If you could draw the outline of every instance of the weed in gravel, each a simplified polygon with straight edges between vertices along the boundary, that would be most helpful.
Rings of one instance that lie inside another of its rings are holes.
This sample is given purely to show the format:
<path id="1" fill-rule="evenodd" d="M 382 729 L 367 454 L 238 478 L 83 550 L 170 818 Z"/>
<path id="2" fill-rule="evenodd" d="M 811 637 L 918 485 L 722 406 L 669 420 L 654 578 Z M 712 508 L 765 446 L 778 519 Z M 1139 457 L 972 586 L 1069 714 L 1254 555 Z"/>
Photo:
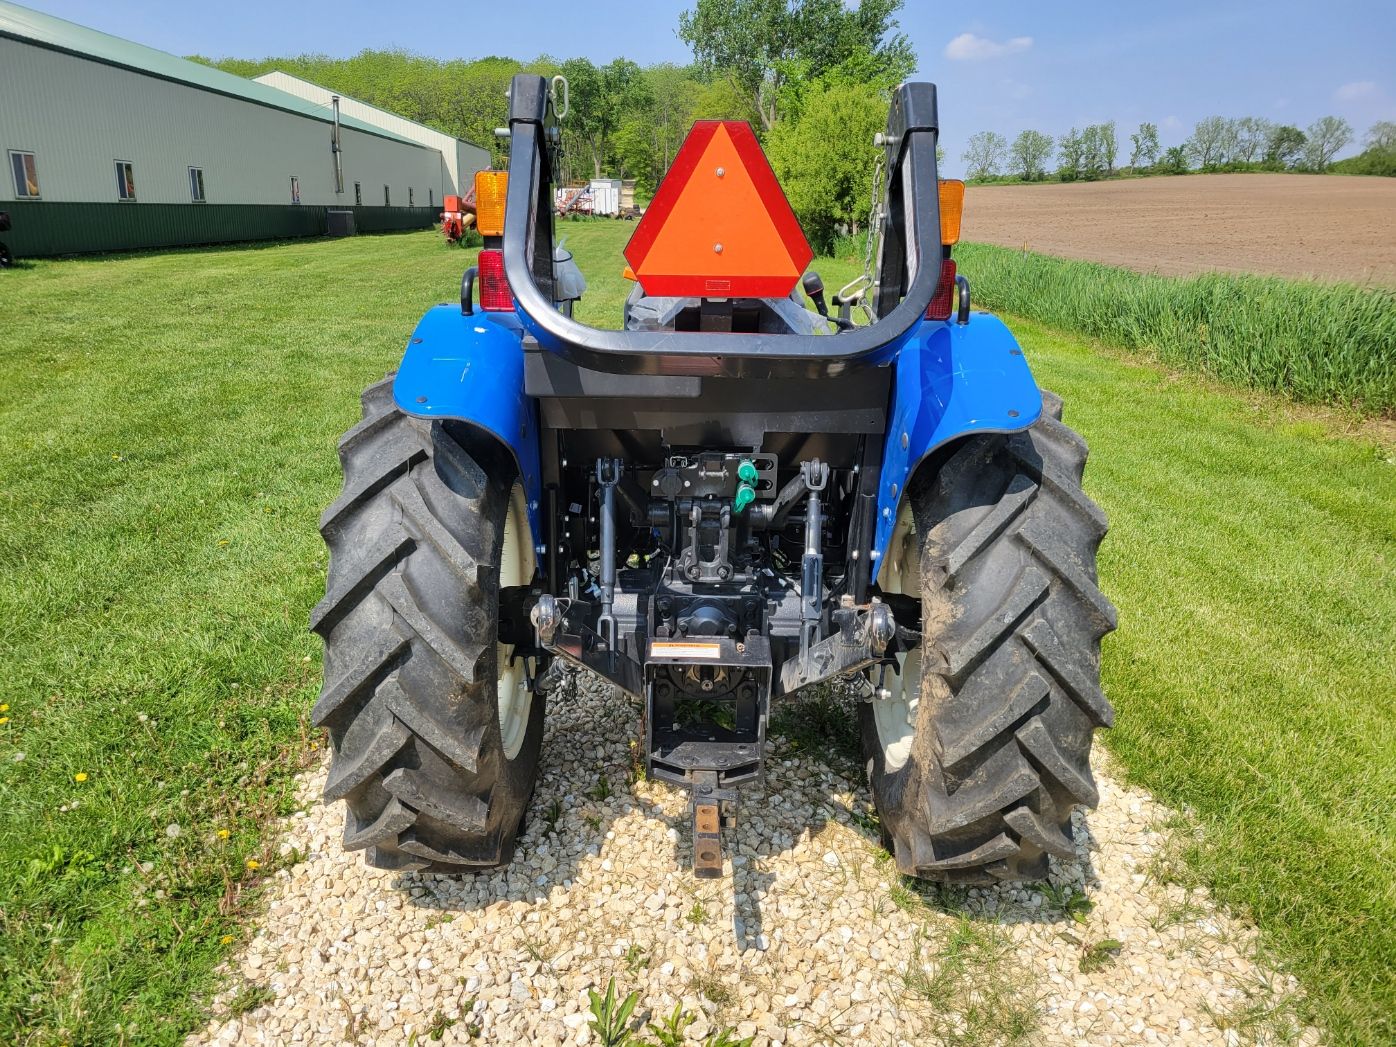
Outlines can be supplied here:
<path id="1" fill-rule="evenodd" d="M 634 973 L 649 966 L 650 958 L 646 950 L 635 944 L 631 944 L 624 955 L 623 959 L 628 971 Z"/>
<path id="2" fill-rule="evenodd" d="M 601 825 L 601 817 L 598 815 L 586 815 L 582 817 L 584 822 L 592 832 L 599 832 Z"/>
<path id="3" fill-rule="evenodd" d="M 711 974 L 695 975 L 691 984 L 695 991 L 719 1008 L 726 1007 L 734 1001 L 733 991 L 715 975 Z"/>
<path id="4" fill-rule="evenodd" d="M 551 956 L 543 951 L 539 944 L 525 934 L 522 938 L 523 949 L 530 959 L 538 963 L 552 974 L 556 974 L 551 964 Z"/>
<path id="5" fill-rule="evenodd" d="M 602 1047 L 626 1047 L 632 1040 L 629 1023 L 640 997 L 639 991 L 634 991 L 625 996 L 623 1000 L 618 1000 L 615 980 L 612 976 L 608 980 L 605 995 L 599 994 L 592 988 L 587 989 L 591 1014 L 588 1024 Z"/>
<path id="6" fill-rule="evenodd" d="M 874 839 L 881 840 L 881 823 L 876 811 L 871 809 L 863 810 L 855 807 L 849 811 L 851 822 L 858 827 L 867 835 Z"/>
<path id="7" fill-rule="evenodd" d="M 684 1009 L 681 1002 L 675 1004 L 672 1012 L 657 1023 L 649 1022 L 648 1029 L 657 1041 L 658 1047 L 685 1047 L 685 1029 L 697 1020 L 696 1016 Z"/>
<path id="8" fill-rule="evenodd" d="M 239 1018 L 272 1001 L 275 997 L 271 989 L 266 986 L 247 983 L 239 988 L 228 1001 L 227 1005 L 230 1016 L 234 1018 Z"/>
<path id="9" fill-rule="evenodd" d="M 1224 1032 L 1234 1031 L 1242 1042 L 1260 1044 L 1288 1044 L 1297 1042 L 1302 1026 L 1297 999 L 1293 995 L 1277 993 L 1268 980 L 1259 978 L 1243 988 L 1243 1000 L 1229 1007 L 1219 1010 L 1204 1002 L 1201 1007 L 1218 1029 Z"/>
<path id="10" fill-rule="evenodd" d="M 595 786 L 587 792 L 587 796 L 598 802 L 603 802 L 614 795 L 614 790 L 606 776 L 602 775 Z"/>
<path id="11" fill-rule="evenodd" d="M 638 741 L 633 738 L 629 744 L 629 757 L 627 773 L 627 783 L 631 788 L 647 779 L 647 772 L 645 758 Z"/>
<path id="12" fill-rule="evenodd" d="M 962 918 L 967 915 L 968 889 L 964 887 L 921 879 L 916 877 L 902 876 L 901 883 L 916 895 L 924 905 L 938 913 Z"/>
<path id="13" fill-rule="evenodd" d="M 560 801 L 555 798 L 551 802 L 547 808 L 543 813 L 542 820 L 547 829 L 547 833 L 551 834 L 556 832 L 557 824 L 561 817 L 562 813 L 562 807 Z"/>
<path id="14" fill-rule="evenodd" d="M 889 890 L 889 897 L 894 905 L 900 910 L 908 913 L 917 911 L 921 905 L 921 900 L 917 894 L 901 883 L 894 883 Z"/>
<path id="15" fill-rule="evenodd" d="M 735 1030 L 728 1027 L 709 1034 L 703 1041 L 703 1047 L 752 1047 L 755 1037 L 736 1038 Z"/>
<path id="16" fill-rule="evenodd" d="M 1094 902 L 1083 893 L 1074 891 L 1071 887 L 1049 883 L 1037 884 L 1037 889 L 1049 903 L 1079 924 L 1084 924 L 1089 914 L 1094 908 Z"/>
<path id="17" fill-rule="evenodd" d="M 808 752 L 818 754 L 835 770 L 852 781 L 860 781 L 863 775 L 860 736 L 855 704 L 851 696 L 831 686 L 823 685 L 802 690 L 794 701 L 784 703 L 771 719 L 770 731 L 786 739 L 786 753 Z"/>
<path id="18" fill-rule="evenodd" d="M 349 1001 L 341 994 L 335 1000 L 344 1013 L 343 1024 L 343 1037 L 348 1043 L 359 1045 L 366 1013 L 362 1010 L 356 1014 Z"/>
<path id="19" fill-rule="evenodd" d="M 1078 964 L 1080 971 L 1087 974 L 1096 973 L 1114 965 L 1123 947 L 1122 943 L 1115 939 L 1105 939 L 1084 948 Z"/>
<path id="20" fill-rule="evenodd" d="M 446 1031 L 458 1024 L 459 1019 L 450 1019 L 439 1009 L 434 1015 L 424 1031 L 428 1041 L 439 1042 L 444 1038 Z M 408 1039 L 409 1047 L 413 1047 L 420 1042 L 419 1033 L 414 1031 Z"/>
<path id="21" fill-rule="evenodd" d="M 704 924 L 708 921 L 709 915 L 706 908 L 701 900 L 695 900 L 693 905 L 685 917 L 688 922 L 696 926 L 700 926 Z"/>
<path id="22" fill-rule="evenodd" d="M 905 990 L 930 1004 L 927 1033 L 946 1047 L 966 1047 L 986 1043 L 1015 1044 L 1027 1042 L 1038 1024 L 1039 1013 L 1036 1001 L 1025 1001 L 1021 974 L 1013 960 L 1014 945 L 1010 937 L 997 925 L 978 923 L 962 916 L 934 956 L 923 958 L 924 930 L 917 936 L 911 960 L 903 976 Z"/>

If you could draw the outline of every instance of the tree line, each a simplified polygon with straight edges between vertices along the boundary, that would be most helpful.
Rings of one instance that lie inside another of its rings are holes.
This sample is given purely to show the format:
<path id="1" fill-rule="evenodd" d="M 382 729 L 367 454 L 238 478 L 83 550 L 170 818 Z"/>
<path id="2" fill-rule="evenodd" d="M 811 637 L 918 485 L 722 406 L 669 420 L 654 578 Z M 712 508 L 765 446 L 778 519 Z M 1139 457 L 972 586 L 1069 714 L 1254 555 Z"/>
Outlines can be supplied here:
<path id="1" fill-rule="evenodd" d="M 247 78 L 278 69 L 491 149 L 496 166 L 507 162 L 505 144 L 494 133 L 507 122 L 507 87 L 518 72 L 567 77 L 571 107 L 563 123 L 559 179 L 565 184 L 603 175 L 636 180 L 641 193 L 653 193 L 695 119 L 738 119 L 754 126 L 811 242 L 826 249 L 840 230 L 857 230 L 869 213 L 876 133 L 884 128 L 891 89 L 914 71 L 917 57 L 896 19 L 904 0 L 758 0 L 697 0 L 679 17 L 678 34 L 692 49 L 693 63 L 642 66 L 623 57 L 599 65 L 586 58 L 538 57 L 527 61 L 506 57 L 440 60 L 397 50 L 368 50 L 348 59 L 317 55 L 202 61 Z"/>
<path id="2" fill-rule="evenodd" d="M 1072 129 L 1057 139 L 1037 130 L 1024 130 L 1011 142 L 995 131 L 982 131 L 972 135 L 962 156 L 970 181 L 993 181 L 1005 178 L 1038 182 L 1052 177 L 1063 182 L 1100 180 L 1123 172 L 1138 174 L 1181 174 L 1193 171 L 1341 171 L 1351 173 L 1396 175 L 1396 123 L 1385 121 L 1373 125 L 1366 138 L 1366 152 L 1335 164 L 1334 156 L 1353 141 L 1354 132 L 1347 120 L 1331 115 L 1316 119 L 1306 130 L 1256 117 L 1227 118 L 1215 115 L 1197 122 L 1191 135 L 1183 144 L 1162 149 L 1157 124 L 1144 121 L 1128 138 L 1130 150 L 1126 164 L 1119 166 L 1119 136 L 1114 121 Z"/>

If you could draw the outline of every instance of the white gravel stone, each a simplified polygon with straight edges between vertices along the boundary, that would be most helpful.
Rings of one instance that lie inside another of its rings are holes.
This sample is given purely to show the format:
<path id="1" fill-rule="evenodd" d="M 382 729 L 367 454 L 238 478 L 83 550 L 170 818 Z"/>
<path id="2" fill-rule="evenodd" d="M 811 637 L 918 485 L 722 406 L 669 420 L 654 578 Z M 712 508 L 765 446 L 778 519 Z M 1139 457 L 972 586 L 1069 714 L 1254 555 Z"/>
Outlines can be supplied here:
<path id="1" fill-rule="evenodd" d="M 268 887 L 267 913 L 243 953 L 232 961 L 208 1026 L 188 1039 L 191 1044 L 403 1044 L 442 1017 L 461 1019 L 443 1032 L 441 1043 L 552 1044 L 591 1043 L 586 990 L 615 977 L 620 993 L 640 992 L 637 1020 L 667 1015 L 679 1001 L 699 1019 L 688 1029 L 689 1043 L 726 1026 L 760 1044 L 930 1044 L 949 1018 L 907 987 L 906 975 L 936 960 L 961 922 L 943 909 L 961 908 L 976 926 L 1006 934 L 1021 1000 L 1037 1000 L 1038 1026 L 1027 1042 L 1047 1044 L 1228 1044 L 1268 1038 L 1225 1027 L 1230 1010 L 1253 1016 L 1258 1000 L 1283 1023 L 1299 987 L 1292 978 L 1257 965 L 1255 932 L 1196 892 L 1159 881 L 1153 857 L 1170 851 L 1161 825 L 1174 814 L 1115 778 L 1106 759 L 1096 756 L 1100 809 L 1074 815 L 1077 860 L 1052 863 L 1051 890 L 1085 894 L 1094 905 L 1077 923 L 1037 886 L 1009 884 L 948 893 L 949 907 L 916 903 L 871 834 L 855 827 L 872 806 L 864 783 L 845 780 L 805 753 L 788 754 L 775 738 L 764 787 L 745 790 L 736 830 L 723 833 L 731 862 L 726 880 L 695 880 L 691 874 L 685 793 L 656 782 L 627 786 L 640 711 L 599 681 L 584 679 L 552 697 L 534 806 L 511 868 L 462 878 L 371 870 L 340 848 L 343 807 L 318 803 L 325 769 L 302 776 L 299 811 L 278 827 L 286 852 L 308 856 Z M 248 981 L 271 991 L 270 1002 L 233 1020 L 225 1005 Z M 1083 973 L 1082 955 L 1108 938 L 1122 944 L 1112 962 Z M 563 810 L 553 832 L 539 815 L 555 797 Z M 1315 1030 L 1296 1027 L 1285 1033 L 1301 1045 L 1319 1043 Z M 604 803 L 589 797 L 603 774 L 615 791 Z"/>

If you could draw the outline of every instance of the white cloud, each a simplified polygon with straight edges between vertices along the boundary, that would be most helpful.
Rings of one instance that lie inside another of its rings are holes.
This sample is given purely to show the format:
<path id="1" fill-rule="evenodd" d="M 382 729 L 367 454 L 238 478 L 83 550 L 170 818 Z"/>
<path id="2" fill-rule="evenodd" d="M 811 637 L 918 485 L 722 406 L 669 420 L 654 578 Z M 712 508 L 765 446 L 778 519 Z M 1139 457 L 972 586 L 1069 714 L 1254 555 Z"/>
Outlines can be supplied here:
<path id="1" fill-rule="evenodd" d="M 990 59 L 1028 50 L 1033 44 L 1032 38 L 1025 36 L 1011 38 L 1003 42 L 996 41 L 970 33 L 963 33 L 951 40 L 944 49 L 944 54 L 948 59 L 970 61 Z"/>
<path id="2" fill-rule="evenodd" d="M 1359 81 L 1345 84 L 1339 87 L 1334 93 L 1334 98 L 1339 101 L 1350 102 L 1373 96 L 1377 91 L 1377 84 L 1372 81 Z"/>
<path id="3" fill-rule="evenodd" d="M 1160 126 L 1165 130 L 1177 130 L 1183 127 L 1182 121 L 1176 115 L 1168 115 L 1160 122 Z"/>

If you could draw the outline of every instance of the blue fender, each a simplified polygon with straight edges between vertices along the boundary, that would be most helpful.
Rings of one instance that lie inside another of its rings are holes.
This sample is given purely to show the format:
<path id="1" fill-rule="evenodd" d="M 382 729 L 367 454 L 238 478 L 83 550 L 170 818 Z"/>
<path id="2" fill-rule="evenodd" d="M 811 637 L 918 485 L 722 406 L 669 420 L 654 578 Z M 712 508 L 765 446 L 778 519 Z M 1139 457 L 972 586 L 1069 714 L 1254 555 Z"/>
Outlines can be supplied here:
<path id="1" fill-rule="evenodd" d="M 878 568 L 887 550 L 911 476 L 925 457 L 952 440 L 969 434 L 1014 432 L 1027 429 L 1037 421 L 1043 408 L 1040 392 L 1013 334 L 996 316 L 976 311 L 967 323 L 924 321 L 915 337 L 903 347 L 895 363 L 892 417 L 885 441 L 873 559 Z"/>
<path id="2" fill-rule="evenodd" d="M 417 417 L 462 420 L 490 434 L 511 450 L 519 469 L 527 501 L 529 523 L 535 547 L 543 544 L 539 447 L 536 404 L 525 395 L 522 338 L 512 314 L 499 321 L 486 314 L 462 315 L 459 306 L 441 305 L 429 309 L 418 324 L 407 347 L 394 382 L 394 399 L 399 409 Z"/>

